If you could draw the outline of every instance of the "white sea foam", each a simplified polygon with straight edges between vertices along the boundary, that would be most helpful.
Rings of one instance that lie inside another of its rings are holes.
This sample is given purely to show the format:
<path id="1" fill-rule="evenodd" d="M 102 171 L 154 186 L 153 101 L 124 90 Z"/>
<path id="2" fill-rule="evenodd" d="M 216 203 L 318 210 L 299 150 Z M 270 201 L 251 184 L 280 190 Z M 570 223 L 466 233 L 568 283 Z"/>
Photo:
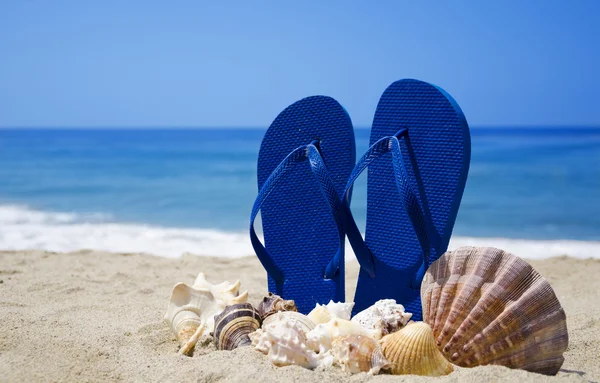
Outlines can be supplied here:
<path id="1" fill-rule="evenodd" d="M 39 249 L 60 252 L 76 251 L 82 249 L 89 249 L 116 252 L 140 252 L 169 257 L 177 257 L 185 253 L 201 255 L 227 257 L 240 257 L 254 254 L 250 242 L 248 234 L 243 232 L 226 232 L 208 229 L 195 229 L 169 228 L 140 224 L 111 222 L 111 217 L 101 213 L 83 214 L 37 211 L 24 206 L 10 205 L 0 205 L 0 250 L 16 250 Z M 453 249 L 464 245 L 489 246 L 501 248 L 527 259 L 538 259 L 564 255 L 580 258 L 600 258 L 600 242 L 563 240 L 544 241 L 497 238 L 485 238 L 453 237 L 448 248 Z M 347 243 L 347 258 L 353 259 L 352 251 Z"/>

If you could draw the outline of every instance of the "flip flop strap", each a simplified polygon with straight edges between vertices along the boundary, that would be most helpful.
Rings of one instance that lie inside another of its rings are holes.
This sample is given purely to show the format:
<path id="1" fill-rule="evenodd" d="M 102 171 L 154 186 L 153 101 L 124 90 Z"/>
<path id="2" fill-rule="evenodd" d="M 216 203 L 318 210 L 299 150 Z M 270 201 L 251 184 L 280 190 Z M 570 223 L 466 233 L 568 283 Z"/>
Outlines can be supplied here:
<path id="1" fill-rule="evenodd" d="M 280 163 L 270 175 L 261 188 L 253 206 L 250 222 L 250 236 L 252 245 L 259 259 L 272 278 L 278 283 L 283 283 L 284 279 L 284 273 L 275 263 L 265 247 L 257 236 L 254 226 L 255 219 L 263 204 L 267 199 L 269 195 L 275 188 L 283 175 L 300 163 L 308 161 L 313 174 L 316 179 L 320 189 L 331 210 L 339 231 L 340 245 L 338 251 L 332 260 L 328 265 L 324 273 L 324 278 L 332 278 L 338 270 L 342 256 L 344 235 L 343 236 L 340 208 L 342 204 L 334 183 L 326 167 L 323 159 L 318 148 L 318 143 L 312 142 L 311 144 L 305 145 L 297 148 L 289 154 Z"/>
<path id="2" fill-rule="evenodd" d="M 360 265 L 372 278 L 375 274 L 375 268 L 374 257 L 364 240 L 356 224 L 349 207 L 349 197 L 352 186 L 360 174 L 375 160 L 386 154 L 391 152 L 397 190 L 402 199 L 402 206 L 410 218 L 421 247 L 423 256 L 423 263 L 415 278 L 415 282 L 419 285 L 429 262 L 429 257 L 432 247 L 431 239 L 436 237 L 432 236 L 431 223 L 427 222 L 426 217 L 418 201 L 412 184 L 409 180 L 404 164 L 399 139 L 407 135 L 407 129 L 402 129 L 394 135 L 381 138 L 370 147 L 365 154 L 358 162 L 349 178 L 344 197 L 344 203 L 341 210 L 343 217 L 344 229 Z"/>

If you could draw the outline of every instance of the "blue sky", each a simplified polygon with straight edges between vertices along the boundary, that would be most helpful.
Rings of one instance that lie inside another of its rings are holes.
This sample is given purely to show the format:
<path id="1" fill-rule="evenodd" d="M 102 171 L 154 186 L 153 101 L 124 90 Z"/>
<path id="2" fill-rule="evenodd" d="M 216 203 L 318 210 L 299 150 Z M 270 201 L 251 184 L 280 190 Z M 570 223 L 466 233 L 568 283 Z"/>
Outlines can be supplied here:
<path id="1" fill-rule="evenodd" d="M 457 99 L 472 126 L 539 125 L 600 125 L 600 1 L 438 1 L 434 2 L 400 1 L 207 2 L 197 1 L 0 1 L 0 127 L 29 126 L 104 127 L 184 126 L 267 126 L 282 108 L 307 95 L 322 94 L 332 96 L 345 106 L 357 126 L 369 126 L 379 97 L 388 84 L 400 78 L 416 78 L 440 85 Z"/>

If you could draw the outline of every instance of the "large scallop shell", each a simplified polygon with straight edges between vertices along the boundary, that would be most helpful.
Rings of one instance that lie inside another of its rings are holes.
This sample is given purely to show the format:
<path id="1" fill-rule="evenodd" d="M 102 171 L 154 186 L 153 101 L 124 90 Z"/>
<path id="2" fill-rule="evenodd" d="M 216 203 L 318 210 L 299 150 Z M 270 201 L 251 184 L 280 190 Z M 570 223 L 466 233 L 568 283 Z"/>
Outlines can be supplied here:
<path id="1" fill-rule="evenodd" d="M 264 297 L 262 302 L 258 305 L 258 310 L 263 320 L 272 315 L 278 312 L 283 311 L 298 311 L 296 306 L 294 300 L 285 300 L 279 296 L 269 292 L 267 297 Z"/>
<path id="2" fill-rule="evenodd" d="M 164 319 L 176 336 L 181 346 L 179 353 L 189 356 L 193 351 L 198 340 L 205 331 L 214 327 L 214 316 L 223 311 L 227 305 L 246 302 L 248 295 L 247 291 L 239 295 L 239 281 L 233 284 L 226 281 L 219 284 L 210 284 L 203 273 L 199 273 L 198 277 L 192 287 L 184 283 L 179 283 L 173 288 L 167 310 Z"/>
<path id="3" fill-rule="evenodd" d="M 269 326 L 275 322 L 282 321 L 291 321 L 296 322 L 300 329 L 307 333 L 315 328 L 315 324 L 306 316 L 298 312 L 292 311 L 280 311 L 273 315 L 268 316 L 264 319 L 263 323 L 263 327 Z"/>
<path id="4" fill-rule="evenodd" d="M 413 315 L 404 311 L 404 307 L 400 304 L 397 304 L 395 300 L 391 299 L 383 299 L 385 300 L 380 300 L 370 307 L 360 312 L 353 317 L 352 321 L 357 322 L 365 328 L 378 331 L 377 339 L 394 332 L 405 326 Z"/>
<path id="5" fill-rule="evenodd" d="M 546 374 L 556 374 L 564 361 L 563 354 L 568 344 L 568 337 L 565 313 L 549 283 L 525 261 L 502 250 L 491 248 L 463 247 L 444 254 L 430 266 L 423 281 L 421 291 L 424 321 L 431 325 L 439 350 L 453 363 L 465 367 L 494 364 Z"/>
<path id="6" fill-rule="evenodd" d="M 362 335 L 349 335 L 335 339 L 332 343 L 332 351 L 335 361 L 340 364 L 343 370 L 352 373 L 366 372 L 371 375 L 376 374 L 383 368 L 388 368 L 391 366 L 389 361 L 384 356 L 378 341 L 370 337 Z"/>
<path id="7" fill-rule="evenodd" d="M 408 325 L 400 330 L 385 337 L 381 340 L 382 344 L 383 354 L 390 363 L 392 374 L 397 375 L 403 375 L 407 374 L 427 376 L 439 376 L 446 375 L 452 372 L 454 368 L 452 364 L 446 360 L 442 354 L 437 348 L 430 326 L 423 322 L 416 322 Z"/>
<path id="8" fill-rule="evenodd" d="M 261 322 L 261 318 L 259 312 L 249 303 L 242 303 L 229 306 L 221 313 L 214 317 L 215 324 L 214 337 L 215 345 L 218 350 L 232 350 L 241 346 L 251 345 L 251 341 L 248 335 L 260 328 Z"/>

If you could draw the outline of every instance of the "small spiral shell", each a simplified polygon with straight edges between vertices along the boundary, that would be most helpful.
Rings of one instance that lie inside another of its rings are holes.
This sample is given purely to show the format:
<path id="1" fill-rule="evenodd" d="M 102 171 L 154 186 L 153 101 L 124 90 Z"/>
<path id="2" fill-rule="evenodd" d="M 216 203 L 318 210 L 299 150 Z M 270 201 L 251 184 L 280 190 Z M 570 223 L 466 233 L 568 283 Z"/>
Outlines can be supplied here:
<path id="1" fill-rule="evenodd" d="M 262 302 L 258 306 L 258 310 L 263 320 L 269 316 L 274 314 L 280 311 L 292 311 L 297 312 L 298 310 L 293 300 L 285 300 L 279 296 L 269 292 L 267 297 L 264 297 Z"/>
<path id="2" fill-rule="evenodd" d="M 247 335 L 260 328 L 262 321 L 258 310 L 248 303 L 242 303 L 229 306 L 220 314 L 215 316 L 215 324 L 214 337 L 215 345 L 218 350 L 232 350 L 238 347 L 243 346 L 251 345 L 251 340 Z"/>
<path id="3" fill-rule="evenodd" d="M 335 361 L 340 364 L 343 370 L 352 373 L 366 372 L 372 375 L 377 373 L 382 369 L 388 368 L 392 365 L 384 356 L 378 341 L 370 337 L 363 335 L 349 335 L 334 339 L 332 349 Z"/>

